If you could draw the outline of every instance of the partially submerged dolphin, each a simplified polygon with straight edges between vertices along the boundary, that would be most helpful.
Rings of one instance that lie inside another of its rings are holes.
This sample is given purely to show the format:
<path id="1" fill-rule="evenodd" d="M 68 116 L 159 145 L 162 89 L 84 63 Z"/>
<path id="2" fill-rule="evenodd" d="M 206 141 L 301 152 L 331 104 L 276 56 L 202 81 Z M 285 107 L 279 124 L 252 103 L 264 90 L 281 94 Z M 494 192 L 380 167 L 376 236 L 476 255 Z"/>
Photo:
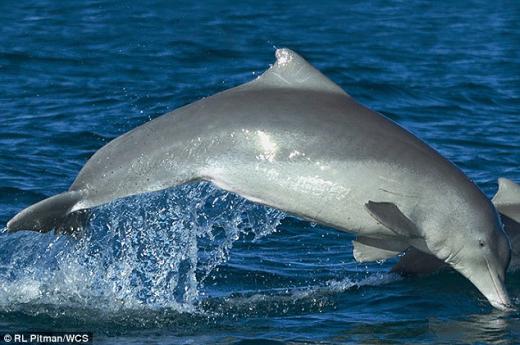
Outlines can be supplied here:
<path id="1" fill-rule="evenodd" d="M 510 301 L 504 285 L 505 273 L 510 260 L 510 246 L 495 208 L 480 190 L 456 167 L 419 139 L 389 119 L 361 105 L 297 54 L 288 49 L 277 49 L 277 62 L 255 80 L 180 108 L 145 124 L 115 139 L 96 152 L 83 168 L 68 191 L 44 200 L 22 211 L 8 222 L 8 231 L 24 230 L 47 231 L 53 229 L 66 230 L 82 220 L 77 211 L 88 209 L 130 195 L 159 190 L 195 180 L 206 180 L 255 202 L 278 208 L 310 220 L 358 234 L 353 256 L 358 260 L 378 260 L 397 255 L 411 247 L 434 256 L 450 265 L 470 280 L 495 308 L 509 309 Z"/>

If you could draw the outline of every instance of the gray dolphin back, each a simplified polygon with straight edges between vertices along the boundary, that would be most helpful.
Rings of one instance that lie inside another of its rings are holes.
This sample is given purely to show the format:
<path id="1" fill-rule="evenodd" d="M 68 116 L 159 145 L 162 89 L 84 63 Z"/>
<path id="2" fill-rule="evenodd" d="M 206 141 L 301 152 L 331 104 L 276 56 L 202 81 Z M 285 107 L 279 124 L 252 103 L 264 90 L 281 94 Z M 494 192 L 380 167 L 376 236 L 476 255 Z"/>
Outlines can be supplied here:
<path id="1" fill-rule="evenodd" d="M 43 200 L 21 211 L 8 222 L 7 227 L 8 231 L 28 230 L 46 232 L 55 229 L 61 232 L 73 232 L 82 227 L 88 218 L 88 212 L 78 212 L 127 196 L 160 190 L 198 179 L 214 180 L 206 168 L 211 162 L 219 159 L 222 152 L 229 149 L 228 145 L 235 146 L 238 142 L 222 143 L 226 133 L 220 133 L 218 128 L 229 128 L 234 129 L 241 124 L 227 109 L 246 112 L 249 105 L 247 99 L 250 90 L 271 98 L 278 93 L 282 95 L 289 90 L 305 97 L 306 92 L 316 92 L 349 97 L 346 93 L 298 55 L 287 49 L 278 49 L 276 53 L 277 62 L 255 80 L 180 108 L 136 128 L 113 140 L 96 152 L 83 167 L 68 191 Z M 250 122 L 261 121 L 261 117 L 254 113 L 246 121 Z M 220 113 L 232 116 L 216 116 Z M 237 98 L 243 98 L 242 102 L 237 102 Z"/>
<path id="2" fill-rule="evenodd" d="M 257 202 L 281 209 L 293 214 L 347 231 L 360 228 L 367 237 L 384 238 L 402 236 L 381 225 L 381 221 L 394 228 L 411 214 L 416 225 L 431 218 L 432 208 L 417 209 L 418 204 L 428 205 L 429 201 L 421 199 L 444 188 L 443 193 L 482 202 L 482 193 L 455 167 L 422 141 L 385 117 L 359 104 L 335 84 L 297 54 L 287 49 L 280 49 L 276 51 L 277 62 L 255 80 L 198 101 L 157 118 L 115 139 L 96 152 L 83 167 L 68 192 L 45 200 L 19 213 L 8 224 L 8 231 L 25 230 L 46 231 L 64 226 L 69 214 L 94 207 L 127 196 L 160 190 L 198 179 L 208 180 L 220 187 Z M 81 217 L 76 217 L 71 227 L 80 226 Z M 376 208 L 369 213 L 364 205 L 368 203 Z M 408 233 L 403 236 L 413 238 L 422 234 Z M 444 210 L 439 208 L 437 217 L 444 217 Z M 441 185 L 423 181 L 444 181 Z M 354 217 L 345 217 L 347 210 Z M 399 197 L 399 209 L 394 205 Z M 416 232 L 418 227 L 407 227 Z"/>

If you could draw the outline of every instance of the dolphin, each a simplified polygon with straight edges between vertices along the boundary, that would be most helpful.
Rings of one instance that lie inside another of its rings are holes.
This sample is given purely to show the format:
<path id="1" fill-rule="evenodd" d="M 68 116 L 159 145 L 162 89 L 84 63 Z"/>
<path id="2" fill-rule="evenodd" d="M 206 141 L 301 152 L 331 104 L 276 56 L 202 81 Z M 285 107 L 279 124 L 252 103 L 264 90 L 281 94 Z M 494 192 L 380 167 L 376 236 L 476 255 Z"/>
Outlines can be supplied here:
<path id="1" fill-rule="evenodd" d="M 277 49 L 275 63 L 265 72 L 254 80 L 187 105 L 155 119 L 113 140 L 96 152 L 81 170 L 69 190 L 39 202 L 23 210 L 7 223 L 8 231 L 29 230 L 44 232 L 52 230 L 75 232 L 85 220 L 85 210 L 131 195 L 160 190 L 195 180 L 206 180 L 223 189 L 240 195 L 254 202 L 277 208 L 305 219 L 357 234 L 353 256 L 359 261 L 378 260 L 397 255 L 412 247 L 445 262 L 471 281 L 495 308 L 506 310 L 511 306 L 504 283 L 506 270 L 510 260 L 510 245 L 495 208 L 480 190 L 461 171 L 432 148 L 388 118 L 361 105 L 296 53 L 288 49 Z"/>
<path id="2" fill-rule="evenodd" d="M 491 200 L 500 215 L 503 225 L 511 244 L 512 253 L 509 268 L 510 271 L 517 271 L 520 267 L 520 186 L 509 179 L 499 177 L 498 182 L 499 189 Z M 434 256 L 420 251 L 412 247 L 410 247 L 401 255 L 399 261 L 393 266 L 391 271 L 407 275 L 429 274 L 450 267 L 445 263 Z"/>

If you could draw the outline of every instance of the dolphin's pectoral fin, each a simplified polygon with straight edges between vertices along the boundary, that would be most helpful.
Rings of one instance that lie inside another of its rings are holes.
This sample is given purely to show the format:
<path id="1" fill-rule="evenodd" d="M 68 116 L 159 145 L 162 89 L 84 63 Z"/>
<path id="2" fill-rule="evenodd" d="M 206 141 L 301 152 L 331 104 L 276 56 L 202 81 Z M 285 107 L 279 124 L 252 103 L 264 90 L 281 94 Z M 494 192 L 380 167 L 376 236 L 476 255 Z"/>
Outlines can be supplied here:
<path id="1" fill-rule="evenodd" d="M 448 268 L 450 266 L 444 262 L 433 255 L 425 253 L 419 250 L 414 247 L 409 247 L 404 253 L 397 264 L 392 267 L 391 272 L 396 272 L 402 274 L 412 274 L 410 275 L 428 274 L 432 273 L 444 268 Z"/>
<path id="2" fill-rule="evenodd" d="M 364 205 L 372 217 L 378 222 L 389 229 L 400 237 L 411 238 L 415 238 L 419 237 L 419 232 L 416 226 L 409 218 L 404 215 L 394 203 L 386 202 L 376 202 L 370 201 Z"/>
<path id="3" fill-rule="evenodd" d="M 353 253 L 354 257 L 357 262 L 366 262 L 384 260 L 395 256 L 405 251 L 410 245 L 400 240 L 384 239 L 377 239 L 366 237 L 357 237 L 357 239 L 353 241 Z"/>

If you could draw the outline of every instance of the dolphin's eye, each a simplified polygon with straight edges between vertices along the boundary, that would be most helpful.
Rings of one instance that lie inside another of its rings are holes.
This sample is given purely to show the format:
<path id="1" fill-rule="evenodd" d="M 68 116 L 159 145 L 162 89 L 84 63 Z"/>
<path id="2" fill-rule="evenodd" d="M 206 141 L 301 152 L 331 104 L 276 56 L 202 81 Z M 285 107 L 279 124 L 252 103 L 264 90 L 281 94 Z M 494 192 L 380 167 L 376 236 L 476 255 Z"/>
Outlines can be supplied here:
<path id="1" fill-rule="evenodd" d="M 484 247 L 485 245 L 485 241 L 483 240 L 479 240 L 479 245 L 480 247 Z"/>

